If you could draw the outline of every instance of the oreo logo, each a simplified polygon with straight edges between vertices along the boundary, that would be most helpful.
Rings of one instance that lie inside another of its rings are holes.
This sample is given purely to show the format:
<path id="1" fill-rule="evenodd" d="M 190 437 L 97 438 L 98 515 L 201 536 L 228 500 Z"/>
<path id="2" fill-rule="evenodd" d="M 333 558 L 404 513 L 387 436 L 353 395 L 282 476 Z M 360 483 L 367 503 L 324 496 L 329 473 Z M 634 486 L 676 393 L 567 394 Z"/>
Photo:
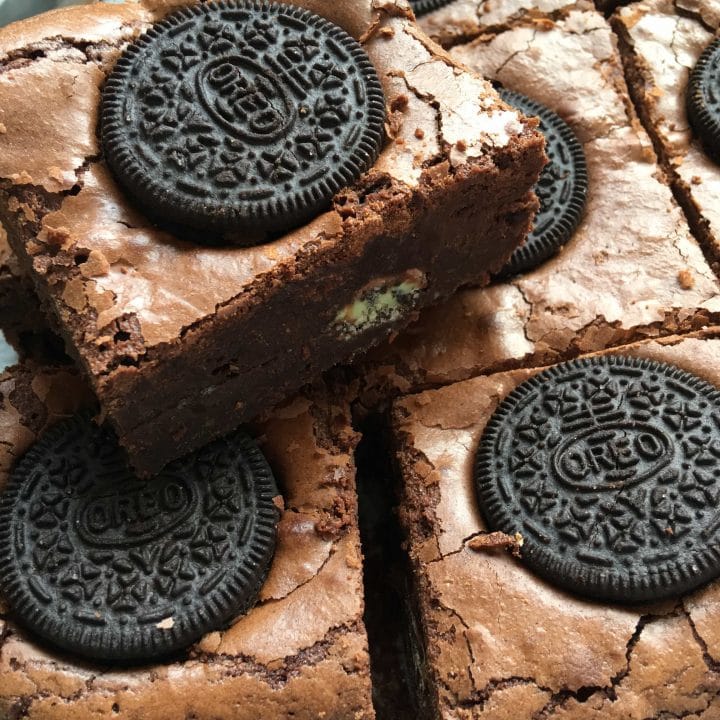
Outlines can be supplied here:
<path id="1" fill-rule="evenodd" d="M 125 488 L 104 489 L 100 494 L 90 495 L 79 508 L 76 519 L 76 526 L 81 537 L 89 545 L 97 547 L 127 547 L 148 542 L 170 533 L 188 517 L 195 507 L 197 500 L 193 487 L 182 477 L 160 477 L 151 483 L 138 483 Z"/>
<path id="2" fill-rule="evenodd" d="M 200 71 L 197 76 L 198 94 L 204 107 L 214 120 L 228 132 L 251 141 L 265 142 L 274 140 L 288 132 L 295 120 L 294 106 L 277 76 L 248 58 L 236 56 L 218 58 Z"/>
<path id="3" fill-rule="evenodd" d="M 672 442 L 667 435 L 651 425 L 638 423 L 619 423 L 614 425 L 593 427 L 564 441 L 553 455 L 552 466 L 559 480 L 572 488 L 582 491 L 599 492 L 616 490 L 641 483 L 656 474 L 671 461 L 673 450 Z"/>

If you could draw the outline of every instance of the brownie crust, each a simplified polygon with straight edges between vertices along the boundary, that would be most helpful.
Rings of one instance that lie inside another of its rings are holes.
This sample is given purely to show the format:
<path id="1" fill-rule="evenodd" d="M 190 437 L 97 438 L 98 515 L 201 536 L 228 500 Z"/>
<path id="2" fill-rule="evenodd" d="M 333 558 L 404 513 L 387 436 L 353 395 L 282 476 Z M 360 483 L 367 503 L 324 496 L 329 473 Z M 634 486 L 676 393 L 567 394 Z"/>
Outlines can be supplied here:
<path id="1" fill-rule="evenodd" d="M 252 429 L 281 487 L 285 505 L 279 528 L 276 555 L 256 606 L 227 629 L 209 634 L 175 661 L 131 670 L 79 661 L 38 643 L 12 621 L 12 611 L 0 602 L 0 718 L 58 720 L 122 717 L 131 720 L 245 720 L 325 717 L 335 720 L 371 720 L 374 716 L 371 700 L 369 660 L 363 617 L 362 557 L 359 546 L 353 453 L 358 439 L 350 428 L 345 404 L 324 388 L 320 387 L 294 400 Z M 95 399 L 75 370 L 38 365 L 29 361 L 0 375 L 0 490 L 15 462 L 45 428 L 81 409 L 94 407 Z"/>
<path id="2" fill-rule="evenodd" d="M 169 10 L 171 3 L 128 3 L 65 9 L 0 31 L 0 103 L 7 132 L 0 139 L 5 161 L 0 163 L 0 215 L 7 225 L 10 242 L 72 353 L 84 369 L 137 470 L 149 472 L 251 418 L 333 364 L 350 357 L 407 323 L 413 313 L 469 282 L 486 284 L 526 235 L 538 202 L 530 190 L 544 163 L 543 141 L 534 124 L 501 103 L 488 84 L 462 69 L 417 29 L 404 3 L 369 1 L 323 5 L 325 13 L 361 41 L 380 74 L 388 103 L 387 142 L 376 164 L 354 185 L 336 196 L 332 209 L 305 226 L 265 245 L 249 248 L 208 249 L 191 246 L 155 228 L 124 199 L 102 161 L 96 135 L 99 90 L 124 44 Z M 379 312 L 372 302 L 389 294 L 396 299 L 389 312 Z M 46 156 L 31 152 L 42 131 Z M 318 2 L 297 0 L 297 4 L 318 11 Z"/>
<path id="3" fill-rule="evenodd" d="M 632 607 L 587 601 L 560 590 L 534 575 L 505 549 L 481 546 L 488 533 L 475 498 L 473 471 L 476 448 L 484 428 L 498 405 L 517 385 L 540 370 L 516 370 L 475 379 L 398 400 L 394 410 L 394 425 L 402 487 L 400 519 L 407 536 L 419 603 L 426 664 L 428 716 L 451 720 L 558 718 L 568 720 L 684 717 L 711 720 L 720 710 L 718 619 L 720 580 L 677 600 Z M 618 349 L 622 354 L 672 363 L 720 387 L 718 329 L 696 336 L 643 342 Z"/>

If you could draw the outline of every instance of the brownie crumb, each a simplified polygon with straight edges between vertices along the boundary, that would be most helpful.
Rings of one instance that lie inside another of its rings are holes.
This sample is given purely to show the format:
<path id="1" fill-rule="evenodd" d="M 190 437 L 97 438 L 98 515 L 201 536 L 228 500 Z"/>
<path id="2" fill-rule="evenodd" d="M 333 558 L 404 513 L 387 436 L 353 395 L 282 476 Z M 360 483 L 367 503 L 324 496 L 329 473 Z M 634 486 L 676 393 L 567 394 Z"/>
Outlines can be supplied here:
<path id="1" fill-rule="evenodd" d="M 467 149 L 467 145 L 465 141 L 464 140 L 460 140 L 456 142 L 456 146 L 457 150 L 461 152 L 465 152 Z"/>
<path id="2" fill-rule="evenodd" d="M 45 226 L 45 239 L 48 244 L 52 246 L 61 247 L 67 243 L 71 235 L 69 229 L 66 227 L 57 227 Z"/>
<path id="3" fill-rule="evenodd" d="M 425 133 L 423 129 L 421 128 L 416 128 L 414 134 L 417 139 L 421 140 L 425 137 Z"/>
<path id="4" fill-rule="evenodd" d="M 681 287 L 685 290 L 689 290 L 693 288 L 695 284 L 694 276 L 691 271 L 687 269 L 683 269 L 678 272 L 678 281 Z"/>
<path id="5" fill-rule="evenodd" d="M 480 552 L 490 549 L 495 549 L 504 548 L 509 550 L 514 557 L 520 557 L 520 550 L 524 543 L 524 539 L 520 533 L 516 533 L 512 536 L 506 534 L 502 532 L 494 532 L 477 535 L 467 542 L 467 547 L 472 550 Z"/>
<path id="6" fill-rule="evenodd" d="M 702 179 L 700 176 L 696 175 L 691 178 L 691 183 L 694 185 L 698 185 L 702 184 Z"/>
<path id="7" fill-rule="evenodd" d="M 392 99 L 390 106 L 392 111 L 398 111 L 402 112 L 406 110 L 409 104 L 409 97 L 405 94 L 401 94 Z"/>

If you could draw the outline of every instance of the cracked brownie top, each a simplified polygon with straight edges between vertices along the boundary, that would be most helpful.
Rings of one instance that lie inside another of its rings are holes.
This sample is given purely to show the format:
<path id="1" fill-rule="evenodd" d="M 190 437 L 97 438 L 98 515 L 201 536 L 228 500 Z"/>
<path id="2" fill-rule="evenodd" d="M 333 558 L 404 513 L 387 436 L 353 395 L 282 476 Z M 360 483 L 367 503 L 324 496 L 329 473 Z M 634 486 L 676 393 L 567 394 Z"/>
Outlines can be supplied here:
<path id="1" fill-rule="evenodd" d="M 686 110 L 686 91 L 690 74 L 701 54 L 720 28 L 720 6 L 713 0 L 644 0 L 619 9 L 613 19 L 629 74 L 630 83 L 644 121 L 654 138 L 657 149 L 699 238 L 716 264 L 720 258 L 720 166 L 709 157 L 690 128 Z"/>

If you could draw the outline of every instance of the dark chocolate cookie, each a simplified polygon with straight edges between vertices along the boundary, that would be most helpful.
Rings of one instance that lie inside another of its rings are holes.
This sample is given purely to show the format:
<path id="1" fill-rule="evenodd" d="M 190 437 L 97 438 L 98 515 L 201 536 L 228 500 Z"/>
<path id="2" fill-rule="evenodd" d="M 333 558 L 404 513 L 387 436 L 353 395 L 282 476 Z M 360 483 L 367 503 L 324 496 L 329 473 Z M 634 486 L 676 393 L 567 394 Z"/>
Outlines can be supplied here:
<path id="1" fill-rule="evenodd" d="M 125 51 L 107 82 L 102 101 L 102 138 L 106 159 L 121 184 L 149 215 L 165 222 L 217 233 L 245 233 L 256 240 L 261 232 L 279 232 L 301 223 L 326 208 L 337 191 L 351 183 L 374 162 L 382 144 L 385 109 L 383 92 L 376 72 L 363 48 L 340 28 L 321 17 L 298 7 L 256 0 L 225 0 L 199 4 L 177 11 L 152 28 Z"/>
<path id="2" fill-rule="evenodd" d="M 154 479 L 141 482 L 128 468 L 114 435 L 81 416 L 56 425 L 35 444 L 17 466 L 0 501 L 0 575 L 2 589 L 18 621 L 57 646 L 97 660 L 147 661 L 187 647 L 208 631 L 218 629 L 252 605 L 265 578 L 274 550 L 278 512 L 273 500 L 278 493 L 273 476 L 261 452 L 248 437 L 238 432 L 170 465 Z"/>
<path id="3" fill-rule="evenodd" d="M 548 369 L 520 385 L 500 405 L 487 426 L 477 453 L 475 476 L 480 505 L 491 529 L 523 535 L 522 559 L 539 574 L 567 590 L 598 599 L 628 603 L 650 601 L 683 594 L 720 575 L 720 390 L 698 378 L 670 365 L 618 356 L 573 361 Z"/>
<path id="4" fill-rule="evenodd" d="M 420 16 L 440 8 L 455 1 L 453 0 L 410 0 L 410 3 L 416 15 Z"/>
<path id="5" fill-rule="evenodd" d="M 720 162 L 720 39 L 716 39 L 704 50 L 691 74 L 686 96 L 688 117 L 694 131 L 700 139 L 708 155 L 712 157 L 716 162 Z"/>
<path id="6" fill-rule="evenodd" d="M 508 263 L 499 274 L 498 278 L 504 278 L 534 269 L 548 259 L 570 240 L 582 217 L 587 199 L 588 177 L 584 151 L 571 128 L 555 113 L 543 105 L 515 91 L 499 88 L 499 92 L 504 101 L 520 110 L 526 115 L 539 117 L 541 130 L 546 138 L 546 151 L 549 159 L 534 189 L 540 201 L 540 209 L 535 219 L 534 226 L 525 244 L 516 250 Z"/>

